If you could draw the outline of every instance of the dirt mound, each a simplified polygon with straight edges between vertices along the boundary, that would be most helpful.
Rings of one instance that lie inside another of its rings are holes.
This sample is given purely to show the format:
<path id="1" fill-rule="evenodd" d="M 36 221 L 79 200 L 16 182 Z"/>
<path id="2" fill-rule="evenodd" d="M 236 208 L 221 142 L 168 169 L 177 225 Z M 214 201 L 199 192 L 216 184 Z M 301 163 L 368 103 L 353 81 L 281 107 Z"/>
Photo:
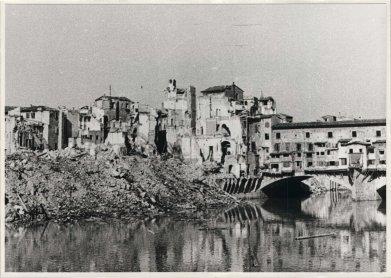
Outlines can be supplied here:
<path id="1" fill-rule="evenodd" d="M 225 206 L 237 202 L 237 200 L 206 181 L 204 168 L 187 164 L 176 158 L 164 159 L 157 156 L 145 157 L 138 155 L 120 156 L 111 148 L 103 147 L 91 153 L 75 149 L 67 149 L 60 151 L 52 151 L 41 153 L 30 151 L 20 152 L 7 156 L 5 166 L 6 190 L 6 221 L 32 221 L 50 219 L 64 221 L 92 217 L 145 217 L 151 215 L 166 213 L 173 213 L 185 210 L 201 211 L 208 208 Z"/>

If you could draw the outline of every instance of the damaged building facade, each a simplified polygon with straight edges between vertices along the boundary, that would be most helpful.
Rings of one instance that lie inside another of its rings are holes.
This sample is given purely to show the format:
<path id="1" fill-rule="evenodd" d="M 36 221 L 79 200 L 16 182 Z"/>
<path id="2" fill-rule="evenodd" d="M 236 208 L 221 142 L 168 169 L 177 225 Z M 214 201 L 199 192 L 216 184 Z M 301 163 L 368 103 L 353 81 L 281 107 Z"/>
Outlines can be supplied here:
<path id="1" fill-rule="evenodd" d="M 6 153 L 11 153 L 15 151 L 19 148 L 38 150 L 48 149 L 52 150 L 57 148 L 58 134 L 59 111 L 55 109 L 44 106 L 31 106 L 29 107 L 15 107 L 12 109 L 6 109 L 5 119 L 6 123 L 5 125 Z"/>
<path id="2" fill-rule="evenodd" d="M 355 165 L 367 169 L 386 168 L 386 119 L 371 120 L 353 119 L 343 119 L 330 115 L 324 116 L 321 120 L 312 122 L 293 122 L 292 116 L 277 112 L 277 104 L 271 96 L 244 98 L 244 91 L 234 83 L 230 85 L 212 86 L 197 93 L 196 88 L 190 85 L 185 88 L 179 88 L 175 79 L 171 79 L 164 91 L 165 99 L 161 108 L 155 108 L 140 104 L 122 96 L 104 95 L 94 100 L 93 104 L 74 109 L 62 107 L 56 109 L 43 106 L 19 107 L 6 107 L 5 128 L 6 154 L 11 153 L 21 148 L 36 150 L 70 148 L 94 148 L 101 144 L 115 145 L 127 151 L 130 147 L 146 154 L 167 153 L 176 154 L 185 160 L 197 163 L 213 163 L 220 166 L 220 173 L 237 176 L 257 176 L 264 172 L 281 173 L 328 169 L 345 169 Z"/>

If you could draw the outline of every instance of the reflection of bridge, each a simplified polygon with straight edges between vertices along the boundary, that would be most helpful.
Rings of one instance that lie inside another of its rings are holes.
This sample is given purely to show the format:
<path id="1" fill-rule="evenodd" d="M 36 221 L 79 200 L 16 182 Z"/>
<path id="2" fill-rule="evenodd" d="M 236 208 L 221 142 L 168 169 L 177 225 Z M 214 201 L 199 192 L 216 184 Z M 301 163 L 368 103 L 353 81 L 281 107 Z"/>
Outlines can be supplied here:
<path id="1" fill-rule="evenodd" d="M 294 225 L 298 221 L 307 220 L 311 220 L 312 225 L 318 227 L 333 227 L 342 229 L 369 230 L 376 231 L 385 229 L 386 221 L 386 214 L 380 209 L 381 201 L 361 202 L 352 202 L 351 196 L 346 192 L 330 192 L 303 199 L 289 199 L 285 200 L 279 199 L 267 199 L 260 203 L 251 202 L 228 209 L 219 216 L 215 224 L 215 228 L 220 228 L 231 227 L 238 223 L 248 223 L 261 220 L 266 223 L 282 223 Z M 334 195 L 338 195 L 337 201 Z"/>
<path id="2" fill-rule="evenodd" d="M 324 170 L 315 170 L 296 173 L 277 173 L 263 172 L 260 176 L 254 177 L 226 178 L 220 179 L 221 188 L 225 191 L 231 194 L 247 194 L 258 195 L 261 191 L 270 197 L 287 197 L 308 196 L 315 187 L 321 187 L 324 189 L 333 189 L 338 187 L 342 187 L 351 190 L 353 200 L 361 201 L 362 200 L 378 200 L 385 197 L 385 187 L 386 183 L 385 170 L 363 170 L 354 168 L 348 169 Z"/>

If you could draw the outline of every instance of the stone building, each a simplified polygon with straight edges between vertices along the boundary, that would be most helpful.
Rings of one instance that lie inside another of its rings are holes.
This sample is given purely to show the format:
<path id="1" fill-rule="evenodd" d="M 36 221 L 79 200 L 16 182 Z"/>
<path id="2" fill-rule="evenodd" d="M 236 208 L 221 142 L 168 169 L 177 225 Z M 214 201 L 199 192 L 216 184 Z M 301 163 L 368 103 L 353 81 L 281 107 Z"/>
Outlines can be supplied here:
<path id="1" fill-rule="evenodd" d="M 271 158 L 270 165 L 270 169 L 276 171 L 303 171 L 309 169 L 345 169 L 351 166 L 358 166 L 365 169 L 368 168 L 385 167 L 385 151 L 386 123 L 385 119 L 363 120 L 337 121 L 336 118 L 326 117 L 324 121 L 312 122 L 286 123 L 279 123 L 272 126 L 272 140 L 273 148 L 270 154 Z"/>
<path id="2" fill-rule="evenodd" d="M 44 106 L 31 106 L 29 107 L 18 107 L 8 110 L 6 117 L 6 146 L 8 151 L 14 151 L 19 148 L 24 148 L 36 150 L 51 149 L 56 149 L 58 144 L 58 136 L 59 130 L 58 126 L 59 114 L 59 110 Z"/>
<path id="3" fill-rule="evenodd" d="M 196 87 L 190 86 L 186 89 L 178 88 L 175 79 L 170 79 L 168 87 L 163 91 L 166 95 L 166 99 L 163 103 L 163 108 L 166 114 L 166 137 L 169 150 L 171 151 L 174 145 L 180 144 L 178 141 L 183 137 L 188 137 L 194 135 L 196 128 Z"/>

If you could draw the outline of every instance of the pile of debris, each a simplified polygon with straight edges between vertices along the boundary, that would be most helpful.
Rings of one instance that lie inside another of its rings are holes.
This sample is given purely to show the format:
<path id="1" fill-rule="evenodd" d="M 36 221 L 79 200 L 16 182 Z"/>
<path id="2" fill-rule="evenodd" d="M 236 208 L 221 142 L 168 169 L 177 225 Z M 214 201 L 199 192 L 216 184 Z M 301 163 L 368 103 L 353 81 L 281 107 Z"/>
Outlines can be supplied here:
<path id="1" fill-rule="evenodd" d="M 38 221 L 52 219 L 62 221 L 70 221 L 83 218 L 96 217 L 143 218 L 154 215 L 166 213 L 175 213 L 183 211 L 192 211 L 196 212 L 205 211 L 210 208 L 222 207 L 238 202 L 235 198 L 229 195 L 219 188 L 207 182 L 203 167 L 187 164 L 177 158 L 163 159 L 159 156 L 125 155 L 119 155 L 118 150 L 105 146 L 101 146 L 92 150 L 87 151 L 73 148 L 57 151 L 36 152 L 32 151 L 20 151 L 7 157 L 5 165 L 6 191 L 6 222 L 23 221 Z"/>

